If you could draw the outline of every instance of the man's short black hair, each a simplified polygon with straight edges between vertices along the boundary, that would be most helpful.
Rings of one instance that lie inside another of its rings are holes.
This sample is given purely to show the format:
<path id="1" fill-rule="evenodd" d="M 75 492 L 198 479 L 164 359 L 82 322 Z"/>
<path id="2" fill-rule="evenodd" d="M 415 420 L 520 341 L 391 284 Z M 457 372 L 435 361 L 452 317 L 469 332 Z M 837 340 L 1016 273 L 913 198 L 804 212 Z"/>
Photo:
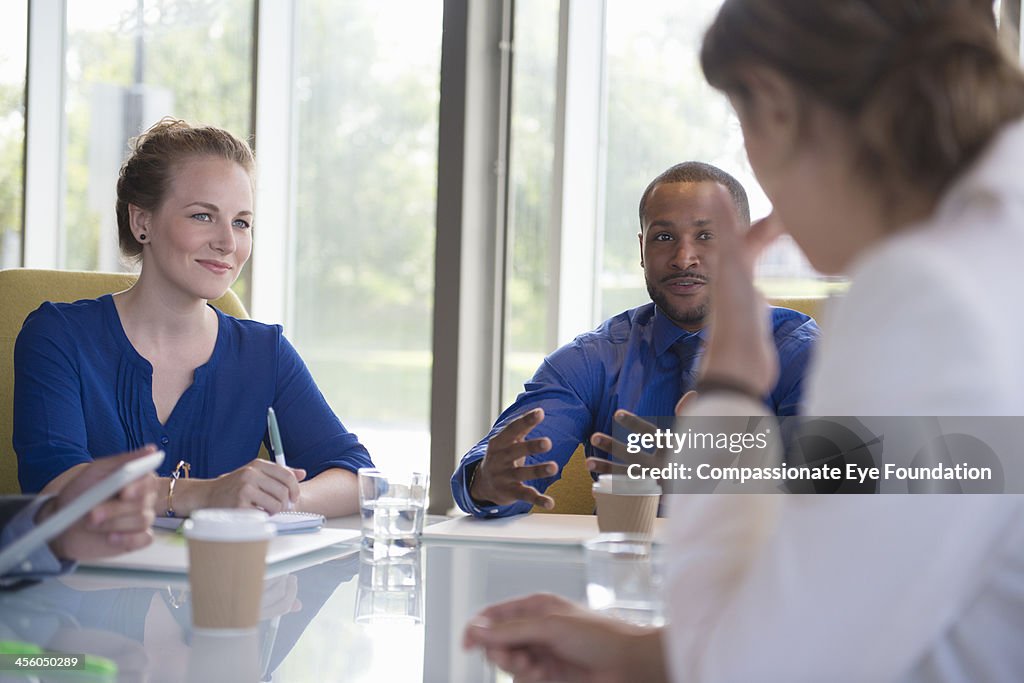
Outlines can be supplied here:
<path id="1" fill-rule="evenodd" d="M 695 161 L 688 161 L 674 165 L 659 175 L 648 185 L 641 198 L 639 205 L 639 215 L 641 231 L 643 230 L 646 205 L 653 190 L 659 185 L 677 183 L 715 182 L 726 188 L 730 194 L 741 218 L 749 225 L 750 221 L 750 211 L 747 195 L 742 185 L 734 177 L 718 168 L 706 163 Z"/>

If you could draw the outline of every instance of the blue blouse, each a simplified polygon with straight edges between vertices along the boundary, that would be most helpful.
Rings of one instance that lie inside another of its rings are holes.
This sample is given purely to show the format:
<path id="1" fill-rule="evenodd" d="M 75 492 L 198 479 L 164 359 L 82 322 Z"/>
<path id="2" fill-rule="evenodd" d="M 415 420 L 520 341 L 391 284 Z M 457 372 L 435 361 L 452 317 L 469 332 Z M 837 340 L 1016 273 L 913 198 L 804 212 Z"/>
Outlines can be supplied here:
<path id="1" fill-rule="evenodd" d="M 280 326 L 233 318 L 218 311 L 218 336 L 210 359 L 195 370 L 193 382 L 181 396 L 164 424 L 160 424 L 152 398 L 152 365 L 134 349 L 124 331 L 111 295 L 67 303 L 45 303 L 27 317 L 15 345 L 14 446 L 22 491 L 35 493 L 71 466 L 154 443 L 167 453 L 158 474 L 168 477 L 180 459 L 190 463 L 192 477 L 211 478 L 235 470 L 258 456 L 260 444 L 267 440 L 267 407 L 274 406 L 289 466 L 306 469 L 308 479 L 333 466 L 352 471 L 373 465 L 366 449 L 333 413 L 294 347 L 284 337 Z"/>

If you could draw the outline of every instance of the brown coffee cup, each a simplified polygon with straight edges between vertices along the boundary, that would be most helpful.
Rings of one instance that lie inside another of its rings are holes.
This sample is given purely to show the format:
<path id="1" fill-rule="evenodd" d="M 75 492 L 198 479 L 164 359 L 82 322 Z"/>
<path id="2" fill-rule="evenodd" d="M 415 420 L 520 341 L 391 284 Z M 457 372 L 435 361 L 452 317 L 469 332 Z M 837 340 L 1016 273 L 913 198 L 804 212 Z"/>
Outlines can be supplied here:
<path id="1" fill-rule="evenodd" d="M 267 551 L 270 539 L 275 535 L 275 527 L 267 521 L 267 514 L 258 510 L 207 509 L 196 511 L 185 524 L 185 535 L 188 547 L 192 613 L 193 626 L 199 629 L 219 629 L 242 630 L 254 628 L 258 624 Z"/>
<path id="2" fill-rule="evenodd" d="M 601 533 L 620 533 L 637 534 L 649 536 L 653 534 L 653 528 L 660 500 L 660 488 L 651 480 L 633 480 L 624 475 L 601 475 L 592 488 L 596 504 L 598 525 Z"/>

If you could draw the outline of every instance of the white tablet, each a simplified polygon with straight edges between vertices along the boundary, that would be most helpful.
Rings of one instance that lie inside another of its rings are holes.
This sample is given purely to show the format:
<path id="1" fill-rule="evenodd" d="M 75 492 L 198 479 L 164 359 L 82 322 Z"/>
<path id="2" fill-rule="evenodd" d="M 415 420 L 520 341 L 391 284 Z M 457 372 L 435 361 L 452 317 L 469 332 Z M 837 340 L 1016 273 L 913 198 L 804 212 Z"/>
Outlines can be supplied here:
<path id="1" fill-rule="evenodd" d="M 0 552 L 0 576 L 19 564 L 40 546 L 55 538 L 100 503 L 111 497 L 126 485 L 143 475 L 156 469 L 164 460 L 164 451 L 158 451 L 152 454 L 130 461 L 77 497 L 72 502 Z"/>

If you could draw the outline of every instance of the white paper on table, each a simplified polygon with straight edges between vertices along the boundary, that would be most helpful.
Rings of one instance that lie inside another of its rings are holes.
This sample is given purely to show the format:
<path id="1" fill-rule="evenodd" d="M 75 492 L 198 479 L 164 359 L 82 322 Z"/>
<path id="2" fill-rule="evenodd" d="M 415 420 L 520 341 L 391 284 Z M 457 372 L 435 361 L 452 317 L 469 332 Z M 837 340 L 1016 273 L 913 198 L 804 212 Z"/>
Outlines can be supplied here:
<path id="1" fill-rule="evenodd" d="M 467 516 L 452 519 L 428 526 L 423 530 L 423 538 L 430 540 L 451 540 L 566 545 L 577 545 L 598 535 L 597 519 L 594 515 L 548 514 L 527 513 L 520 515 L 491 519 L 483 519 Z M 654 528 L 656 537 L 660 537 L 664 519 L 656 519 Z"/>
<path id="2" fill-rule="evenodd" d="M 117 556 L 81 562 L 82 566 L 101 568 L 172 573 L 188 573 L 188 560 L 185 538 L 177 532 L 155 532 L 153 542 L 145 548 Z M 290 534 L 278 536 L 270 540 L 266 561 L 268 566 L 336 544 L 354 540 L 360 537 L 360 530 L 324 528 L 314 533 Z"/>

